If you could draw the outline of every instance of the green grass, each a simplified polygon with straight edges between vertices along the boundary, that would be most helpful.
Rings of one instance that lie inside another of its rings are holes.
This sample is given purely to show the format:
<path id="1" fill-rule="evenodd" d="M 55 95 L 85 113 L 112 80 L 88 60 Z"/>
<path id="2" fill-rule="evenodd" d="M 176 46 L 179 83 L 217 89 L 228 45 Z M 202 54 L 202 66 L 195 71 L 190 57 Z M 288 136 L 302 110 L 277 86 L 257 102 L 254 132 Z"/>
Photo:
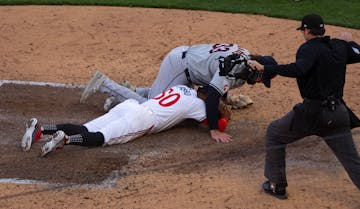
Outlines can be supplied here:
<path id="1" fill-rule="evenodd" d="M 0 0 L 0 5 L 94 5 L 117 6 L 144 7 L 167 8 L 186 9 L 199 10 L 218 11 L 236 13 L 243 13 L 262 14 L 268 16 L 299 20 L 305 15 L 309 13 L 317 13 L 323 16 L 326 24 L 336 25 L 360 29 L 360 0 L 276 0 Z"/>

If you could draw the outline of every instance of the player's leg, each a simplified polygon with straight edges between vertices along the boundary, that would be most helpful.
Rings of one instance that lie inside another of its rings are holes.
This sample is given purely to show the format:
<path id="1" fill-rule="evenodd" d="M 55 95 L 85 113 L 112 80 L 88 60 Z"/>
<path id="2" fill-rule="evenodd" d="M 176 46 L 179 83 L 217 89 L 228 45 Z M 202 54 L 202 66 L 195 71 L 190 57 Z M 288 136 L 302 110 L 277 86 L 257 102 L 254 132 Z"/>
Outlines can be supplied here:
<path id="1" fill-rule="evenodd" d="M 121 143 L 125 143 L 129 141 L 144 135 L 149 131 L 154 124 L 153 113 L 146 107 L 140 105 L 133 100 L 126 100 L 125 102 L 120 104 L 126 108 L 126 113 L 120 117 L 114 120 L 110 121 L 104 126 L 99 131 L 104 135 L 105 145 L 111 145 Z M 110 110 L 111 111 L 117 111 L 116 109 L 119 105 Z"/>
<path id="2" fill-rule="evenodd" d="M 145 98 L 148 98 L 149 96 L 150 90 L 152 90 L 148 87 L 137 87 L 135 90 L 136 93 Z"/>
<path id="3" fill-rule="evenodd" d="M 64 131 L 62 130 L 57 131 L 47 143 L 43 145 L 42 150 L 42 156 L 44 156 L 58 147 L 60 147 L 66 144 L 74 144 L 81 145 L 85 146 L 94 145 L 98 146 L 104 144 L 104 136 L 98 131 L 103 127 L 107 125 L 110 122 L 122 116 L 127 110 L 128 105 L 125 105 L 130 102 L 136 103 L 136 100 L 127 100 L 129 101 L 118 105 L 113 109 L 107 113 L 87 123 L 82 126 L 77 127 L 71 124 L 64 124 L 60 125 L 56 128 L 64 129 L 70 136 L 66 135 Z M 79 133 L 80 129 L 83 131 Z M 74 135 L 70 135 L 71 134 L 76 134 Z"/>
<path id="4" fill-rule="evenodd" d="M 85 124 L 86 131 L 78 134 L 68 136 L 61 130 L 56 132 L 48 142 L 43 145 L 41 156 L 44 156 L 53 151 L 57 148 L 66 145 L 77 145 L 90 147 L 93 146 L 100 146 L 104 144 L 109 145 L 120 143 L 124 143 L 141 136 L 147 133 L 153 125 L 153 115 L 147 108 L 142 106 L 135 100 L 127 100 L 112 109 L 108 113 Z M 67 127 L 71 127 L 68 124 Z"/>
<path id="5" fill-rule="evenodd" d="M 120 103 L 123 102 L 124 98 L 120 96 L 120 97 L 111 96 L 107 98 L 104 103 L 104 110 L 107 112 L 115 106 Z M 148 87 L 137 87 L 134 89 L 129 88 L 132 90 L 138 94 L 142 97 L 147 99 L 150 91 L 150 88 Z M 126 87 L 128 88 L 130 87 Z M 142 104 L 142 101 L 141 102 Z"/>
<path id="6" fill-rule="evenodd" d="M 63 130 L 65 133 L 69 135 L 81 133 L 88 130 L 83 126 L 81 125 L 69 124 L 61 124 L 57 125 L 53 124 L 41 124 L 38 120 L 37 118 L 31 118 L 27 124 L 25 133 L 22 139 L 21 146 L 24 151 L 28 151 L 31 147 L 32 144 L 37 142 L 41 139 L 43 135 L 51 135 L 55 133 L 55 132 L 59 130 Z"/>
<path id="7" fill-rule="evenodd" d="M 100 132 L 85 132 L 78 134 L 69 136 L 65 134 L 65 132 L 61 130 L 59 130 L 50 138 L 48 142 L 47 142 L 43 145 L 41 151 L 42 149 L 41 156 L 43 157 L 47 155 L 49 153 L 57 149 L 66 145 L 76 145 L 90 147 L 97 146 L 101 146 L 104 142 L 104 137 L 102 133 Z"/>
<path id="8" fill-rule="evenodd" d="M 84 146 L 101 146 L 104 142 L 104 135 L 98 131 L 113 120 L 115 120 L 123 114 L 126 110 L 126 105 L 121 104 L 117 106 L 119 107 L 103 115 L 83 125 L 63 124 L 58 125 L 54 128 L 59 129 L 55 133 L 50 139 L 49 141 L 42 146 L 42 152 L 41 156 L 44 156 L 53 151 L 57 148 L 69 144 Z M 126 104 L 126 102 L 123 103 Z"/>
<path id="9" fill-rule="evenodd" d="M 167 89 L 173 86 L 181 84 L 185 85 L 189 84 L 186 75 L 184 71 L 186 68 L 186 63 L 181 54 L 188 49 L 188 46 L 181 46 L 172 50 L 167 54 L 162 62 L 158 73 L 156 78 L 151 87 L 150 92 L 147 99 L 150 99 L 161 93 Z"/>
<path id="10" fill-rule="evenodd" d="M 146 133 L 149 128 L 149 124 L 153 125 L 152 115 L 149 115 L 149 111 L 144 107 L 140 105 L 138 101 L 129 99 L 117 105 L 113 108 L 107 113 L 83 125 L 88 129 L 89 132 L 101 132 L 104 136 L 105 144 L 109 145 L 119 143 L 124 143 L 135 138 L 140 136 Z"/>
<path id="11" fill-rule="evenodd" d="M 126 81 L 121 82 L 120 85 L 125 87 L 135 92 L 141 96 L 142 97 L 146 98 L 148 97 L 148 93 L 150 90 L 150 88 L 148 87 L 137 87 L 133 85 L 128 81 L 124 80 Z M 107 112 L 115 106 L 120 103 L 124 101 L 124 98 L 120 96 L 109 96 L 105 101 L 103 106 L 105 111 Z"/>
<path id="12" fill-rule="evenodd" d="M 102 85 L 100 86 L 99 91 L 99 92 L 109 94 L 107 95 L 115 97 L 117 102 L 120 103 L 128 99 L 133 99 L 138 101 L 142 103 L 143 102 L 147 100 L 147 99 L 143 97 L 136 92 L 126 87 L 125 87 L 110 79 L 105 79 Z"/>
<path id="13" fill-rule="evenodd" d="M 67 123 L 66 124 L 48 125 L 43 125 L 44 129 L 43 133 L 46 134 L 54 134 L 56 131 L 61 130 L 67 135 L 73 135 L 82 133 L 88 131 L 86 127 L 84 125 L 80 125 Z"/>
<path id="14" fill-rule="evenodd" d="M 135 91 L 131 89 L 118 84 L 114 81 L 109 79 L 106 79 L 102 85 L 99 91 L 103 93 L 107 93 L 110 97 L 107 98 L 104 103 L 104 111 L 108 111 L 118 104 L 128 99 L 133 99 L 138 101 L 141 103 L 147 101 L 147 97 L 142 96 L 142 94 L 146 94 L 147 93 L 142 91 L 147 88 L 136 88 Z M 139 90 L 141 94 L 140 94 L 136 91 Z"/>
<path id="15" fill-rule="evenodd" d="M 147 100 L 127 87 L 126 85 L 126 87 L 117 83 L 98 71 L 96 71 L 92 78 L 88 83 L 83 92 L 80 101 L 82 103 L 84 103 L 88 97 L 97 92 L 104 93 L 108 94 L 110 96 L 115 97 L 118 102 L 119 103 L 120 103 L 127 99 L 134 99 L 138 101 L 142 101 Z"/>
<path id="16" fill-rule="evenodd" d="M 119 118 L 123 117 L 126 112 L 131 111 L 131 105 L 128 104 L 137 104 L 139 103 L 135 100 L 126 100 L 126 101 L 117 105 L 113 108 L 107 113 L 84 124 L 84 125 L 90 133 L 91 132 L 96 132 L 98 131 L 112 121 L 116 120 Z"/>
<path id="17" fill-rule="evenodd" d="M 80 100 L 80 103 L 84 103 L 88 97 L 97 92 L 104 81 L 106 78 L 107 80 L 107 76 L 98 71 L 97 70 L 93 75 L 92 77 L 86 86 L 83 92 L 82 93 Z"/>

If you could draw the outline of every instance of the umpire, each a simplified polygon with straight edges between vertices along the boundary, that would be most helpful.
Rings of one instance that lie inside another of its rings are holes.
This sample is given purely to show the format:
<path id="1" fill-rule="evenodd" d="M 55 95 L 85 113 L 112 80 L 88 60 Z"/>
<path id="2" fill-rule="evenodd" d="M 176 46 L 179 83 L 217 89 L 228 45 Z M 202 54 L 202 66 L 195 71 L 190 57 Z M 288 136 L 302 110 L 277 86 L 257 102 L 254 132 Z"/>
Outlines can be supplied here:
<path id="1" fill-rule="evenodd" d="M 267 129 L 266 138 L 265 176 L 268 180 L 263 183 L 262 187 L 265 192 L 281 199 L 287 199 L 286 189 L 287 183 L 285 169 L 285 153 L 286 145 L 293 142 L 310 135 L 317 135 L 322 137 L 341 163 L 355 185 L 360 189 L 360 158 L 353 141 L 351 129 L 360 126 L 360 121 L 356 115 L 348 108 L 342 98 L 345 83 L 346 65 L 349 64 L 360 62 L 360 46 L 351 40 L 351 33 L 342 33 L 342 39 L 332 39 L 328 36 L 324 36 L 325 32 L 324 23 L 322 17 L 316 14 L 309 14 L 302 19 L 301 26 L 296 30 L 300 30 L 304 37 L 305 41 L 297 51 L 295 63 L 283 65 L 262 65 L 255 61 L 247 61 L 252 68 L 263 72 L 263 80 L 265 85 L 267 80 L 269 85 L 270 78 L 278 75 L 296 78 L 298 86 L 303 102 L 296 105 L 291 111 L 281 118 L 270 123 Z"/>

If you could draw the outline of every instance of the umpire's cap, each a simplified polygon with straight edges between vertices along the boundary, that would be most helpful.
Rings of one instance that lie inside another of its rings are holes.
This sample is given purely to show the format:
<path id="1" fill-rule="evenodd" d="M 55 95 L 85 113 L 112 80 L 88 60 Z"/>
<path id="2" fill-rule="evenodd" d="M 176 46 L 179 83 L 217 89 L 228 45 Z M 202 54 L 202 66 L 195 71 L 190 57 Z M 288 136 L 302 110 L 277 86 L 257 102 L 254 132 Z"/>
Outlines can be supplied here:
<path id="1" fill-rule="evenodd" d="M 305 16 L 304 16 L 302 20 L 301 25 L 297 30 L 304 30 L 305 28 L 310 29 L 320 28 L 324 28 L 324 22 L 321 16 L 317 14 L 310 14 Z"/>

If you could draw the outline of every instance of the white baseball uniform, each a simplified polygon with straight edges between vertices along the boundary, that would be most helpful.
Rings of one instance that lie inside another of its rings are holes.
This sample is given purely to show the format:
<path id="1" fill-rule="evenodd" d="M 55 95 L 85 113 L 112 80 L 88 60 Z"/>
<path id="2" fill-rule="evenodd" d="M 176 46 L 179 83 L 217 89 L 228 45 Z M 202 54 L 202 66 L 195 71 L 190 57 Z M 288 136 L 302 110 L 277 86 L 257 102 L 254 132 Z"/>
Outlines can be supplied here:
<path id="1" fill-rule="evenodd" d="M 240 54 L 246 57 L 250 54 L 245 48 L 243 48 L 236 44 L 204 44 L 189 46 L 180 46 L 173 49 L 166 55 L 161 64 L 160 69 L 155 80 L 150 88 L 137 88 L 136 91 L 139 95 L 135 95 L 126 91 L 124 87 L 109 79 L 105 81 L 100 89 L 100 92 L 107 93 L 115 97 L 118 102 L 121 102 L 129 98 L 135 99 L 141 103 L 157 95 L 172 86 L 179 85 L 185 85 L 190 86 L 193 84 L 200 86 L 210 85 L 218 91 L 220 95 L 224 95 L 228 90 L 243 85 L 246 81 L 239 79 L 238 80 L 232 79 L 219 75 L 219 58 L 234 54 Z M 188 78 L 185 72 L 186 68 L 190 74 Z"/>
<path id="2" fill-rule="evenodd" d="M 141 104 L 137 100 L 129 99 L 119 104 L 113 108 L 107 113 L 83 125 L 88 129 L 89 132 L 95 132 L 100 131 L 104 136 L 105 141 L 104 144 L 109 145 L 120 143 L 125 143 L 146 134 L 156 133 L 170 128 L 186 119 L 193 119 L 201 122 L 206 118 L 205 105 L 204 101 L 197 97 L 197 92 L 190 88 L 182 85 L 178 85 L 170 88 L 157 96 Z"/>

